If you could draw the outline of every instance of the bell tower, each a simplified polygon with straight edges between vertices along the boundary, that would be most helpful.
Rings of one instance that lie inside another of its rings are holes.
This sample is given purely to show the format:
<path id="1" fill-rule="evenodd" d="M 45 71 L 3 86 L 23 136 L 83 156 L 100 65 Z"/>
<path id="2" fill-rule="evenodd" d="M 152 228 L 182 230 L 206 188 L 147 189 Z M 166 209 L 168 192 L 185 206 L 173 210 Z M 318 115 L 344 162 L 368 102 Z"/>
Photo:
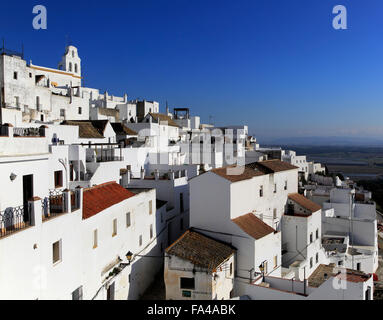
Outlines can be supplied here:
<path id="1" fill-rule="evenodd" d="M 58 69 L 61 70 L 72 73 L 80 77 L 81 77 L 81 60 L 78 55 L 78 51 L 77 48 L 71 45 L 68 45 L 60 63 L 58 65 Z"/>

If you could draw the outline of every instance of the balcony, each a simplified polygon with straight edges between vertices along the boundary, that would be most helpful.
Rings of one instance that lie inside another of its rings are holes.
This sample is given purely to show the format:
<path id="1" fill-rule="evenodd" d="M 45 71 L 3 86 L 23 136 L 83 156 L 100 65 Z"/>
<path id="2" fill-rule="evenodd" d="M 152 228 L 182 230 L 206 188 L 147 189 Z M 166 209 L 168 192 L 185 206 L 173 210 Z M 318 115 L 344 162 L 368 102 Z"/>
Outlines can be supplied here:
<path id="1" fill-rule="evenodd" d="M 106 162 L 119 161 L 123 161 L 124 159 L 124 157 L 119 156 L 103 155 L 104 156 L 100 156 L 96 158 L 96 162 L 100 163 L 101 162 Z"/>
<path id="2" fill-rule="evenodd" d="M 57 189 L 49 190 L 49 196 L 41 200 L 42 210 L 42 221 L 44 222 L 67 213 L 69 210 L 69 206 L 68 201 L 70 201 L 70 207 L 72 213 L 80 208 L 80 191 L 77 189 L 68 193 Z"/>
<path id="3" fill-rule="evenodd" d="M 42 218 L 43 222 L 44 222 L 51 219 L 61 215 L 65 213 L 67 213 L 67 207 L 66 198 L 63 192 L 59 190 L 55 189 L 56 190 L 50 190 L 49 195 L 49 197 L 45 197 L 45 198 L 41 200 L 42 204 Z"/>
<path id="4" fill-rule="evenodd" d="M 36 128 L 19 128 L 15 127 L 14 129 L 13 127 L 13 136 L 16 137 L 45 137 L 45 129 L 44 127 Z"/>
<path id="5" fill-rule="evenodd" d="M 29 210 L 24 210 L 24 206 L 20 206 L 16 207 L 9 208 L 3 211 L 0 211 L 0 238 L 2 238 L 31 226 L 30 220 Z"/>

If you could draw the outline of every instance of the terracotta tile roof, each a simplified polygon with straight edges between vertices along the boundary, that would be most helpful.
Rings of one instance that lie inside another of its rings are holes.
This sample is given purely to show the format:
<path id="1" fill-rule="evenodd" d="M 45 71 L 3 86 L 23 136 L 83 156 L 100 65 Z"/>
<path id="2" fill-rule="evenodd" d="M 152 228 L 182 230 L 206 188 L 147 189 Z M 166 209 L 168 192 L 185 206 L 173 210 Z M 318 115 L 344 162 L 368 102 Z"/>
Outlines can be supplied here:
<path id="1" fill-rule="evenodd" d="M 253 177 L 262 175 L 294 169 L 298 169 L 298 167 L 293 166 L 286 162 L 278 160 L 268 160 L 266 161 L 250 163 L 245 165 L 242 173 L 240 174 L 229 174 L 227 169 L 231 169 L 236 167 L 236 165 L 220 168 L 215 169 L 211 170 L 211 171 L 220 176 L 232 182 L 236 182 L 253 178 Z M 239 166 L 238 165 L 238 169 L 243 168 L 243 167 Z"/>
<path id="2" fill-rule="evenodd" d="M 121 135 L 138 135 L 136 134 L 138 133 L 133 130 L 124 125 L 124 124 L 116 122 L 117 123 L 111 123 L 111 125 L 115 133 Z"/>
<path id="3" fill-rule="evenodd" d="M 152 118 L 159 122 L 162 121 L 167 121 L 169 126 L 179 127 L 170 117 L 164 114 L 158 113 L 149 113 L 150 116 L 152 116 Z"/>
<path id="4" fill-rule="evenodd" d="M 206 236 L 192 230 L 188 230 L 177 240 L 165 250 L 169 255 L 173 255 L 191 262 L 195 265 L 212 271 L 228 259 L 237 250 L 229 245 Z"/>
<path id="5" fill-rule="evenodd" d="M 115 182 L 109 182 L 90 188 L 84 189 L 83 196 L 83 219 L 89 218 L 106 209 L 131 197 L 135 196 L 136 194 L 132 192 L 127 190 Z"/>
<path id="6" fill-rule="evenodd" d="M 247 214 L 231 220 L 240 228 L 240 229 L 252 237 L 257 240 L 271 233 L 276 232 L 274 229 L 255 216 L 252 212 Z"/>
<path id="7" fill-rule="evenodd" d="M 274 160 L 269 160 L 248 164 L 248 166 L 254 168 L 254 167 L 265 173 L 265 174 L 278 172 L 296 169 L 298 169 L 299 168 L 287 162 L 276 159 L 272 159 Z"/>
<path id="8" fill-rule="evenodd" d="M 69 125 L 78 126 L 79 128 L 79 138 L 104 138 L 104 134 L 105 128 L 108 122 L 108 120 L 66 120 L 61 123 L 61 125 Z"/>
<path id="9" fill-rule="evenodd" d="M 319 210 L 321 210 L 321 206 L 315 203 L 302 195 L 298 193 L 291 193 L 293 194 L 289 194 L 288 197 L 289 199 L 295 202 L 302 207 L 312 212 L 313 213 Z"/>
<path id="10" fill-rule="evenodd" d="M 232 182 L 236 182 L 250 179 L 256 176 L 260 176 L 265 174 L 263 172 L 256 169 L 249 168 L 247 165 L 242 167 L 238 166 L 238 170 L 243 170 L 243 172 L 239 171 L 241 173 L 239 174 L 234 174 L 235 172 L 233 168 L 237 166 L 233 165 L 228 167 L 218 168 L 210 171 Z M 230 169 L 234 171 L 231 174 Z"/>
<path id="11" fill-rule="evenodd" d="M 308 279 L 309 286 L 314 287 L 318 287 L 320 286 L 331 277 L 339 277 L 341 278 L 345 276 L 342 273 L 338 275 L 338 270 L 333 270 L 336 268 L 335 264 L 325 265 L 321 263 L 314 271 Z M 358 283 L 360 282 L 364 282 L 370 279 L 372 275 L 369 275 L 359 271 L 348 269 L 346 269 L 346 280 L 350 282 Z"/>

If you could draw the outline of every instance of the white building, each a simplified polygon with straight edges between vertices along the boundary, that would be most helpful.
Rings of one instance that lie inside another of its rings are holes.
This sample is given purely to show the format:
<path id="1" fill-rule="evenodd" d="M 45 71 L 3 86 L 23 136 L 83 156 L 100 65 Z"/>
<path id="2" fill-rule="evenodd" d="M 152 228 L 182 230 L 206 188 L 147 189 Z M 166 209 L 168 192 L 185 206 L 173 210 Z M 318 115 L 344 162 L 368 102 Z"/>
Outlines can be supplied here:
<path id="1" fill-rule="evenodd" d="M 73 193 L 64 191 L 43 199 L 36 197 L 29 199 L 30 221 L 24 221 L 20 215 L 20 208 L 11 208 L 1 213 L 2 221 L 7 213 L 13 216 L 13 225 L 3 225 L 0 241 L 1 251 L 1 285 L 0 299 L 137 299 L 149 285 L 160 268 L 160 264 L 153 263 L 152 259 L 143 257 L 148 254 L 161 257 L 161 245 L 165 245 L 166 239 L 160 242 L 157 238 L 155 189 L 136 194 L 113 182 L 83 190 L 79 188 Z M 29 267 L 25 268 L 26 259 Z"/>
<path id="2" fill-rule="evenodd" d="M 292 280 L 283 278 L 267 276 L 258 278 L 252 283 L 241 283 L 243 295 L 247 296 L 252 300 L 372 300 L 374 287 L 372 276 L 352 270 L 334 267 L 336 265 L 322 265 L 318 266 L 311 276 L 306 281 Z"/>
<path id="3" fill-rule="evenodd" d="M 190 180 L 190 226 L 199 232 L 231 244 L 237 248 L 237 275 L 241 277 L 252 278 L 254 273 L 259 271 L 259 266 L 263 265 L 269 274 L 281 276 L 281 244 L 280 221 L 283 214 L 287 199 L 289 193 L 297 192 L 298 179 L 297 174 L 297 168 L 287 163 L 276 160 L 260 162 L 242 167 L 229 167 L 211 170 Z"/>
<path id="4" fill-rule="evenodd" d="M 291 278 L 298 280 L 303 280 L 308 278 L 316 268 L 320 264 L 326 261 L 324 256 L 324 252 L 321 247 L 321 220 L 322 216 L 321 211 L 321 207 L 298 193 L 289 194 L 285 213 L 282 219 L 282 246 L 283 252 L 282 261 L 284 277 Z"/>
<path id="5" fill-rule="evenodd" d="M 235 248 L 229 245 L 213 239 L 192 230 L 188 230 L 166 250 L 165 260 L 164 275 L 166 290 L 166 300 L 225 300 L 230 299 L 233 295 L 235 259 Z"/>
<path id="6" fill-rule="evenodd" d="M 355 189 L 345 188 L 333 188 L 330 193 L 330 200 L 323 203 L 322 232 L 326 238 L 334 239 L 334 236 L 338 236 L 342 239 L 340 244 L 344 244 L 345 248 L 336 252 L 330 247 L 327 248 L 328 261 L 336 263 L 345 267 L 363 271 L 367 273 L 374 273 L 378 267 L 378 241 L 377 232 L 376 205 L 370 198 L 372 193 Z"/>

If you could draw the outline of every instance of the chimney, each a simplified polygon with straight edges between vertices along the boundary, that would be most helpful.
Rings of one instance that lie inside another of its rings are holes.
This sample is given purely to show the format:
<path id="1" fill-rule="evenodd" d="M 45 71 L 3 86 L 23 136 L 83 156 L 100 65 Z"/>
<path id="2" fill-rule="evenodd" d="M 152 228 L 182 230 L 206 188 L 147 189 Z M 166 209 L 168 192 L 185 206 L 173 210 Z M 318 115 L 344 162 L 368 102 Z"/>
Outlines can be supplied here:
<path id="1" fill-rule="evenodd" d="M 122 186 L 125 188 L 127 188 L 130 183 L 130 179 L 131 175 L 130 168 L 127 168 L 127 171 L 122 176 Z"/>

